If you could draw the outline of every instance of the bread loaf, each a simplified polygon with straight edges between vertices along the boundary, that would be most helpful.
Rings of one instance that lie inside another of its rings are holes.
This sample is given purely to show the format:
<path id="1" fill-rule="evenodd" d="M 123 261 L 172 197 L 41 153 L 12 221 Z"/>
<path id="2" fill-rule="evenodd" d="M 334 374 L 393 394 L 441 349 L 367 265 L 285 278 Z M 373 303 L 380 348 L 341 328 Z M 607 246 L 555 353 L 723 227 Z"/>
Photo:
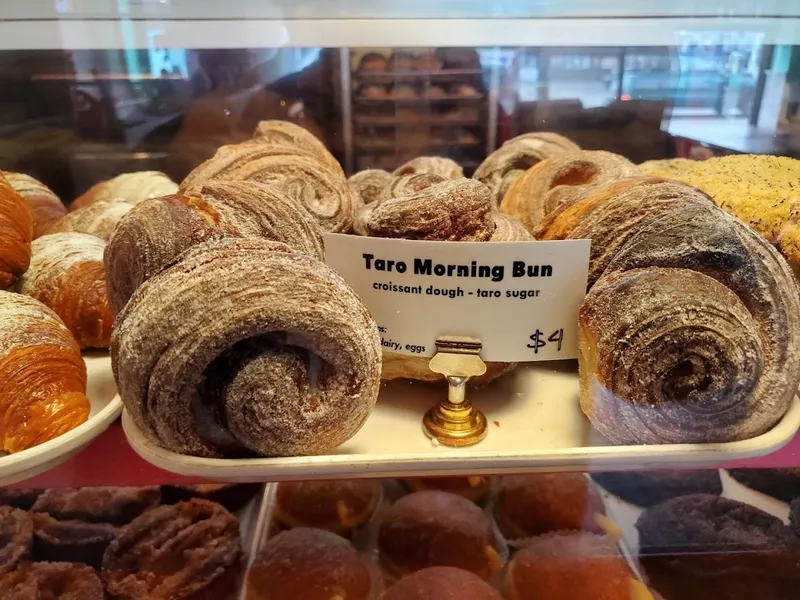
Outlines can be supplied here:
<path id="1" fill-rule="evenodd" d="M 502 146 L 487 157 L 476 170 L 473 177 L 488 186 L 491 190 L 493 207 L 498 208 L 509 187 L 524 172 L 541 161 L 552 156 L 580 151 L 578 146 L 566 138 L 555 133 L 543 132 L 535 132 L 521 135 L 506 141 Z"/>
<path id="2" fill-rule="evenodd" d="M 122 198 L 130 203 L 134 204 L 147 199 L 176 193 L 178 186 L 163 173 L 156 171 L 141 171 L 139 172 L 125 173 L 108 180 L 97 183 L 70 205 L 70 211 L 74 211 L 98 202 Z"/>
<path id="3" fill-rule="evenodd" d="M 86 395 L 86 369 L 77 343 L 58 316 L 37 300 L 23 295 L 0 291 L 0 442 L 4 451 L 12 453 L 27 449 L 57 437 L 85 422 L 89 417 L 90 404 Z"/>
<path id="4" fill-rule="evenodd" d="M 31 256 L 31 244 L 33 233 L 33 226 L 31 212 L 25 201 L 14 189 L 2 173 L 0 174 L 0 290 L 6 289 L 13 285 L 28 268 Z"/>
<path id="5" fill-rule="evenodd" d="M 17 193 L 25 199 L 31 212 L 33 223 L 33 235 L 34 239 L 46 234 L 53 223 L 67 213 L 67 208 L 56 194 L 41 182 L 25 174 L 6 172 L 6 177 Z"/>
<path id="6" fill-rule="evenodd" d="M 322 162 L 318 156 L 302 148 L 294 148 L 287 145 L 254 141 L 230 146 L 222 146 L 213 157 L 193 170 L 181 184 L 181 193 L 192 196 L 212 181 L 248 181 L 273 185 L 303 206 L 317 221 L 323 231 L 346 232 L 350 230 L 354 213 L 361 205 L 360 198 L 350 187 L 341 172 Z"/>
<path id="7" fill-rule="evenodd" d="M 32 258 L 30 267 L 17 286 L 18 291 L 39 300 L 58 315 L 73 335 L 81 348 L 105 348 L 109 346 L 113 317 L 109 308 L 106 292 L 106 279 L 103 264 L 103 254 L 105 243 L 97 237 L 79 233 L 58 233 L 44 236 L 34 241 L 32 247 Z"/>
<path id="8" fill-rule="evenodd" d="M 377 327 L 359 298 L 336 273 L 315 258 L 296 252 L 284 244 L 258 239 L 231 238 L 194 245 L 173 265 L 145 282 L 118 316 L 112 338 L 112 365 L 120 394 L 131 418 L 154 442 L 170 450 L 197 456 L 221 456 L 254 453 L 265 457 L 326 453 L 354 435 L 366 420 L 376 400 L 380 381 L 380 340 Z"/>
<path id="9" fill-rule="evenodd" d="M 502 200 L 501 207 L 502 212 L 516 217 L 529 231 L 534 232 L 543 218 L 554 210 L 561 204 L 586 192 L 594 187 L 615 181 L 622 178 L 636 175 L 638 171 L 635 165 L 623 157 L 609 152 L 599 151 L 580 151 L 562 155 L 543 160 L 517 178 L 511 185 Z"/>
<path id="10" fill-rule="evenodd" d="M 324 256 L 322 236 L 316 222 L 305 209 L 271 186 L 241 181 L 210 182 L 191 197 L 177 195 L 148 200 L 139 204 L 124 217 L 112 236 L 105 253 L 105 265 L 108 278 L 108 292 L 112 308 L 116 314 L 122 309 L 136 289 L 145 281 L 172 263 L 181 253 L 200 242 L 227 237 L 259 237 L 285 243 L 296 250 L 322 260 Z"/>
<path id="11" fill-rule="evenodd" d="M 748 439 L 770 430 L 787 411 L 800 381 L 800 296 L 787 263 L 771 245 L 745 224 L 716 207 L 704 193 L 681 183 L 653 178 L 633 178 L 604 186 L 560 206 L 544 222 L 539 232 L 541 239 L 592 239 L 590 289 L 579 314 L 581 407 L 598 430 L 615 443 L 712 443 Z"/>

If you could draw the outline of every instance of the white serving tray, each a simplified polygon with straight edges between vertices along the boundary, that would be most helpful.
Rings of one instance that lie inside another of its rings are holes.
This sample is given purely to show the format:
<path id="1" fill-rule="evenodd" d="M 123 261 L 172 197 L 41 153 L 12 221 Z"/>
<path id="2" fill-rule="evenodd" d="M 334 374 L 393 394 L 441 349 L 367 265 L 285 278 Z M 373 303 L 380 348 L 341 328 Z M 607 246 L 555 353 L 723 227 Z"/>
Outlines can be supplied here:
<path id="1" fill-rule="evenodd" d="M 66 461 L 103 432 L 116 420 L 122 409 L 122 403 L 117 393 L 108 352 L 100 351 L 91 351 L 83 354 L 87 370 L 87 395 L 91 402 L 89 419 L 78 427 L 54 439 L 29 449 L 12 454 L 0 455 L 0 486 L 9 485 L 42 473 Z"/>
<path id="2" fill-rule="evenodd" d="M 157 467 L 182 475 L 230 481 L 265 481 L 408 476 L 429 474 L 462 475 L 563 470 L 581 471 L 648 467 L 705 466 L 768 454 L 789 442 L 800 427 L 800 401 L 796 397 L 788 413 L 771 431 L 750 440 L 716 444 L 683 444 L 636 446 L 614 446 L 593 429 L 581 411 L 578 402 L 578 380 L 575 360 L 527 364 L 481 390 L 469 392 L 474 404 L 486 414 L 490 430 L 485 440 L 471 447 L 451 448 L 432 443 L 422 432 L 421 418 L 446 392 L 446 388 L 405 381 L 390 382 L 384 385 L 373 413 L 357 435 L 330 454 L 318 456 L 250 459 L 208 459 L 181 455 L 159 447 L 148 440 L 124 411 L 122 424 L 129 443 L 140 456 Z"/>

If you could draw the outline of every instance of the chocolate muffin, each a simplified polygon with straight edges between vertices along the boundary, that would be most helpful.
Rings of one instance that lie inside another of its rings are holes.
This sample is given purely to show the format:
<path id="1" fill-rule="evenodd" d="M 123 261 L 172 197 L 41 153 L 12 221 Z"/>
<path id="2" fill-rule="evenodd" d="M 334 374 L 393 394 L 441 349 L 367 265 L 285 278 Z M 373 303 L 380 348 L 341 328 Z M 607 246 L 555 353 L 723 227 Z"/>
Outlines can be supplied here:
<path id="1" fill-rule="evenodd" d="M 664 470 L 595 473 L 591 475 L 592 479 L 607 491 L 625 501 L 638 506 L 649 507 L 669 499 L 690 494 L 707 494 L 718 495 L 722 493 L 722 483 L 717 469 L 702 470 L 662 469 Z"/>
<path id="2" fill-rule="evenodd" d="M 564 530 L 581 530 L 599 533 L 603 532 L 596 518 L 605 513 L 602 500 L 586 477 L 579 473 L 548 473 L 519 476 L 508 476 L 503 478 L 493 505 L 493 513 L 499 529 L 507 539 L 513 540 L 535 536 L 550 532 Z"/>
<path id="3" fill-rule="evenodd" d="M 671 499 L 645 510 L 636 523 L 640 538 L 639 560 L 653 588 L 665 597 L 683 600 L 733 600 L 759 598 L 782 600 L 797 598 L 797 589 L 800 583 L 800 540 L 777 518 L 752 506 L 734 500 L 710 495 L 696 494 Z"/>
<path id="4" fill-rule="evenodd" d="M 108 593 L 116 600 L 204 600 L 225 599 L 232 596 L 238 588 L 242 565 L 242 553 L 239 523 L 233 515 L 220 505 L 209 501 L 195 499 L 173 505 L 164 505 L 146 512 L 121 529 L 106 551 L 102 563 L 101 577 Z"/>
<path id="5" fill-rule="evenodd" d="M 265 544 L 256 557 L 250 569 L 247 580 L 248 600 L 331 600 L 335 598 L 350 600 L 369 600 L 371 592 L 371 578 L 368 568 L 352 544 L 343 538 L 325 530 L 301 527 L 280 533 Z"/>
<path id="6" fill-rule="evenodd" d="M 347 537 L 352 534 L 372 517 L 382 496 L 382 486 L 380 480 L 342 480 L 340 481 L 319 481 L 285 482 L 279 484 L 276 495 L 275 520 L 284 528 L 305 527 L 321 528 Z"/>
<path id="7" fill-rule="evenodd" d="M 800 496 L 800 468 L 776 468 L 768 469 L 746 468 L 728 469 L 728 473 L 737 481 L 747 487 L 787 503 Z"/>
<path id="8" fill-rule="evenodd" d="M 397 578 L 433 566 L 450 566 L 467 570 L 486 580 L 503 566 L 498 553 L 492 525 L 481 509 L 469 500 L 460 496 L 436 490 L 427 490 L 413 493 L 398 500 L 386 513 L 379 529 L 378 540 L 379 559 L 388 577 Z"/>
<path id="9" fill-rule="evenodd" d="M 502 600 L 500 593 L 479 577 L 468 571 L 452 567 L 439 566 L 427 568 L 405 576 L 380 596 L 380 600 Z"/>

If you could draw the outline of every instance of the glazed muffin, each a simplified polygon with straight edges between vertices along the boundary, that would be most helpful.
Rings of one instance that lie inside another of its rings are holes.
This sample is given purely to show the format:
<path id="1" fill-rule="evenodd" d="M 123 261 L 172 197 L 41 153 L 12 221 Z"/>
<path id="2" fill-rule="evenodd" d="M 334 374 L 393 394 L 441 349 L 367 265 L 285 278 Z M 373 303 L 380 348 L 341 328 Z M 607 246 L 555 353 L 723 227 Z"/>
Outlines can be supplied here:
<path id="1" fill-rule="evenodd" d="M 671 499 L 645 510 L 636 523 L 640 539 L 639 561 L 653 588 L 666 598 L 685 600 L 733 600 L 759 598 L 774 600 L 787 600 L 797 598 L 797 589 L 800 584 L 800 541 L 781 520 L 752 506 L 730 499 L 710 495 L 696 494 Z"/>
<path id="2" fill-rule="evenodd" d="M 441 477 L 407 478 L 402 480 L 407 487 L 414 491 L 420 491 L 434 489 L 456 494 L 479 504 L 487 500 L 491 492 L 491 479 L 487 476 L 469 476 L 465 477 Z"/>
<path id="3" fill-rule="evenodd" d="M 279 484 L 276 496 L 274 519 L 284 528 L 305 527 L 313 527 L 327 530 L 342 535 L 349 535 L 370 520 L 377 508 L 382 495 L 382 487 L 379 480 L 342 480 L 340 481 L 319 481 L 285 482 Z"/>
<path id="4" fill-rule="evenodd" d="M 507 572 L 505 588 L 509 600 L 643 600 L 652 598 L 644 586 L 635 579 L 623 556 L 619 552 L 614 542 L 607 537 L 591 533 L 576 532 L 559 534 L 553 533 L 534 538 L 512 559 Z"/>
<path id="5" fill-rule="evenodd" d="M 502 561 L 496 549 L 496 541 L 491 523 L 479 507 L 467 499 L 457 495 L 435 490 L 427 490 L 413 493 L 398 500 L 386 513 L 379 529 L 378 546 L 380 562 L 386 574 L 391 578 L 399 578 L 410 573 L 434 566 L 451 566 L 466 570 L 486 579 L 502 568 Z"/>
<path id="6" fill-rule="evenodd" d="M 604 507 L 601 499 L 589 481 L 580 473 L 551 473 L 519 476 L 508 476 L 503 478 L 493 506 L 494 517 L 499 529 L 507 539 L 512 540 L 530 537 L 561 530 L 579 530 L 602 533 L 603 529 L 598 522 L 598 515 L 604 515 Z"/>
<path id="7" fill-rule="evenodd" d="M 608 492 L 629 503 L 639 506 L 648 507 L 678 496 L 699 493 L 718 495 L 722 493 L 722 484 L 718 469 L 696 470 L 665 469 L 654 471 L 608 472 L 591 474 L 592 479 Z"/>
<path id="8" fill-rule="evenodd" d="M 257 555 L 248 575 L 247 584 L 248 600 L 369 600 L 371 592 L 371 578 L 368 568 L 352 544 L 343 538 L 327 531 L 309 528 L 298 528 L 280 533 L 266 543 Z"/>
<path id="9" fill-rule="evenodd" d="M 471 572 L 451 567 L 429 567 L 406 576 L 392 586 L 381 596 L 379 600 L 502 600 L 502 596 L 487 583 Z"/>

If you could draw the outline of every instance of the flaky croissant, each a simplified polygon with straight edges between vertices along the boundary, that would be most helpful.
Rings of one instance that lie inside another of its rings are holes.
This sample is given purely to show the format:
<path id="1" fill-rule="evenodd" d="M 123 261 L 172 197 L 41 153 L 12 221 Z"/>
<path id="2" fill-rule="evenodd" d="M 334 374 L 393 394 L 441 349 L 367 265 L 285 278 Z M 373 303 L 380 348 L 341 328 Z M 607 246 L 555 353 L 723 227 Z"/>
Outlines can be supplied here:
<path id="1" fill-rule="evenodd" d="M 140 172 L 125 173 L 108 180 L 97 183 L 81 196 L 76 199 L 69 207 L 70 211 L 75 211 L 95 203 L 105 201 L 122 198 L 132 205 L 149 198 L 153 198 L 176 193 L 178 186 L 166 174 L 156 171 L 138 171 Z"/>
<path id="2" fill-rule="evenodd" d="M 44 184 L 36 179 L 25 174 L 8 172 L 5 176 L 14 188 L 27 202 L 32 214 L 34 230 L 34 239 L 47 234 L 52 224 L 67 213 L 67 209 L 58 196 Z"/>
<path id="3" fill-rule="evenodd" d="M 86 369 L 77 344 L 69 331 L 55 313 L 33 298 L 8 292 L 0 292 L 0 408 L 0 442 L 4 451 L 14 453 L 58 437 L 88 420 L 91 404 L 86 396 Z"/>
<path id="4" fill-rule="evenodd" d="M 296 250 L 322 260 L 324 256 L 322 234 L 313 217 L 301 206 L 272 186 L 244 181 L 212 181 L 190 196 L 176 195 L 144 201 L 136 206 L 123 218 L 111 237 L 105 252 L 105 262 L 109 297 L 114 313 L 120 312 L 139 285 L 169 265 L 183 252 L 201 242 L 228 237 L 258 237 L 285 243 Z"/>
<path id="5" fill-rule="evenodd" d="M 259 122 L 254 133 L 253 139 L 270 144 L 281 145 L 289 147 L 302 147 L 315 155 L 323 163 L 344 176 L 340 163 L 335 158 L 321 141 L 311 132 L 297 124 L 282 120 L 265 120 Z"/>
<path id="6" fill-rule="evenodd" d="M 31 243 L 33 235 L 33 226 L 31 212 L 26 202 L 14 189 L 0 171 L 0 290 L 6 289 L 13 285 L 28 268 L 31 256 Z"/>
<path id="7" fill-rule="evenodd" d="M 104 240 L 108 240 L 121 218 L 134 207 L 137 203 L 121 197 L 105 200 L 99 200 L 67 214 L 53 223 L 49 229 L 49 233 L 77 232 L 96 236 Z"/>
<path id="8" fill-rule="evenodd" d="M 110 311 L 106 291 L 106 279 L 103 264 L 103 255 L 105 244 L 102 239 L 91 235 L 71 232 L 46 235 L 35 240 L 32 245 L 32 258 L 30 267 L 18 284 L 17 291 L 37 299 L 55 312 L 62 320 L 73 335 L 81 348 L 105 348 L 109 347 L 113 317 Z"/>
<path id="9" fill-rule="evenodd" d="M 800 382 L 800 296 L 789 266 L 779 253 L 752 229 L 714 205 L 705 193 L 679 182 L 653 178 L 630 178 L 604 186 L 562 205 L 546 218 L 538 232 L 542 239 L 591 239 L 590 289 L 579 314 L 581 407 L 598 430 L 615 443 L 711 443 L 748 439 L 770 430 L 786 413 Z"/>

